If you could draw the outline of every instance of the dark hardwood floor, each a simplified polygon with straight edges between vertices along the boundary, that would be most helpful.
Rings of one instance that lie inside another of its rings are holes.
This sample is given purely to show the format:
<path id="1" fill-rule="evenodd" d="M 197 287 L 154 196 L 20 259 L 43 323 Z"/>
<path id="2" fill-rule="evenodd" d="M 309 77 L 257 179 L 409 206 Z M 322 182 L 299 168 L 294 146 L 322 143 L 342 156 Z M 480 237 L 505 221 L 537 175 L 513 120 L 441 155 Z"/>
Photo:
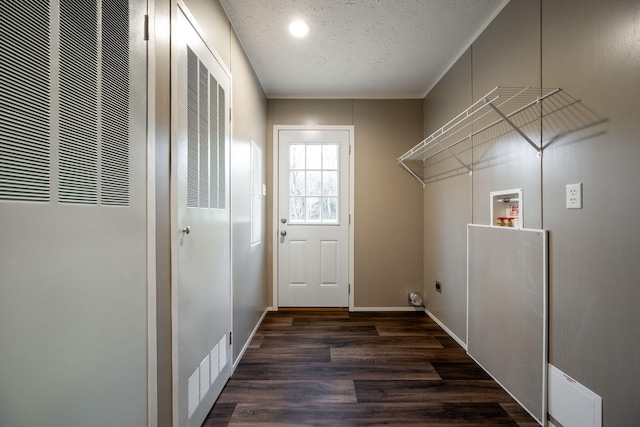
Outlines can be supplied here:
<path id="1" fill-rule="evenodd" d="M 467 355 L 465 351 L 423 312 L 370 312 L 282 310 L 268 313 L 237 368 L 202 426 L 258 427 L 263 426 L 513 426 L 531 427 L 539 425 Z"/>

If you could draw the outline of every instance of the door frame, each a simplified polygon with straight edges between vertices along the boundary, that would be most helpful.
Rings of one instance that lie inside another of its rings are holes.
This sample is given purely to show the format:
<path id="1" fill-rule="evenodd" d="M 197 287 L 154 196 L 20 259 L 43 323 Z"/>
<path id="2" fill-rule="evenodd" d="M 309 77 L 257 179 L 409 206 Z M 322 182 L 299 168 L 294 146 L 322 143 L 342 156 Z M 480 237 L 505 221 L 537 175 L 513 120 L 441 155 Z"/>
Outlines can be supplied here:
<path id="1" fill-rule="evenodd" d="M 271 310 L 277 311 L 279 298 L 278 292 L 279 274 L 279 249 L 277 232 L 279 228 L 278 222 L 279 192 L 279 130 L 294 130 L 349 131 L 349 191 L 348 204 L 349 214 L 348 251 L 349 311 L 353 311 L 355 290 L 354 277 L 354 227 L 355 223 L 354 206 L 354 198 L 355 130 L 354 125 L 273 125 L 273 164 L 272 177 L 273 181 L 272 218 L 271 230 L 272 234 L 272 251 L 273 255 L 272 262 L 272 292 L 273 298 Z"/>

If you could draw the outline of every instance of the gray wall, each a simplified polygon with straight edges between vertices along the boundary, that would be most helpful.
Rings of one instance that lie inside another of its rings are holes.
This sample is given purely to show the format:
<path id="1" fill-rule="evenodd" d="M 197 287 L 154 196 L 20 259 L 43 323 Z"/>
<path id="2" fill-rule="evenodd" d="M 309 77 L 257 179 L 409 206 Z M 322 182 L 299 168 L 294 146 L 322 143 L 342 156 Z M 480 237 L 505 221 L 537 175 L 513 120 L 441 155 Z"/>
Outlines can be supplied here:
<path id="1" fill-rule="evenodd" d="M 540 87 L 540 4 L 536 1 L 516 1 L 510 3 L 485 30 L 472 45 L 472 80 L 473 100 L 475 101 L 497 86 L 531 87 Z M 533 148 L 521 138 L 516 135 L 509 138 L 489 143 L 478 143 L 483 138 L 474 138 L 473 159 L 474 163 L 473 196 L 473 223 L 490 224 L 490 217 L 489 191 L 523 188 L 524 216 L 524 228 L 541 228 L 541 162 Z"/>
<path id="2" fill-rule="evenodd" d="M 640 344 L 638 329 L 640 322 L 640 225 L 636 219 L 640 204 L 640 145 L 637 137 L 640 132 L 640 3 L 634 0 L 596 1 L 546 1 L 542 1 L 542 80 L 545 87 L 556 85 L 564 88 L 609 121 L 601 126 L 578 133 L 551 145 L 544 155 L 543 184 L 544 226 L 550 230 L 551 245 L 550 276 L 550 362 L 602 396 L 605 426 L 623 426 L 640 425 L 640 410 L 637 399 L 640 382 Z M 583 182 L 583 210 L 564 210 L 564 185 L 576 182 Z"/>
<path id="3" fill-rule="evenodd" d="M 560 87 L 609 121 L 571 134 L 550 144 L 540 160 L 526 142 L 513 138 L 488 145 L 473 143 L 474 176 L 454 172 L 444 161 L 433 165 L 430 174 L 435 176 L 424 191 L 425 215 L 425 289 L 427 308 L 460 338 L 465 339 L 465 278 L 461 273 L 465 263 L 452 261 L 452 256 L 464 256 L 466 247 L 465 222 L 489 224 L 489 191 L 523 187 L 526 227 L 548 229 L 550 237 L 550 363 L 603 397 L 604 426 L 627 426 L 640 424 L 640 412 L 636 400 L 640 379 L 640 343 L 637 332 L 640 316 L 637 304 L 640 299 L 640 225 L 632 219 L 640 204 L 640 171 L 637 165 L 640 154 L 638 114 L 640 94 L 640 42 L 637 31 L 640 20 L 640 4 L 634 0 L 597 1 L 559 0 L 512 0 L 494 21 L 424 100 L 424 132 L 425 137 L 495 86 Z M 565 184 L 583 182 L 583 210 L 565 209 Z M 433 282 L 439 278 L 443 280 L 443 294 L 434 293 Z M 544 121 L 541 131 L 547 133 L 552 123 Z"/>
<path id="4" fill-rule="evenodd" d="M 171 217 L 170 194 L 170 116 L 171 112 L 170 95 L 170 38 L 156 37 L 154 41 L 154 52 L 150 57 L 153 63 L 149 63 L 155 86 L 151 92 L 149 109 L 154 111 L 155 153 L 155 200 L 156 204 L 155 211 L 156 228 L 155 233 L 156 249 L 155 253 L 156 263 L 156 340 L 157 362 L 157 418 L 159 427 L 170 426 L 173 418 L 172 401 L 172 330 L 171 307 Z M 154 32 L 160 34 L 168 34 L 170 30 L 171 0 L 157 0 L 154 5 Z"/>
<path id="5" fill-rule="evenodd" d="M 466 224 L 472 223 L 472 180 L 467 171 L 454 159 L 443 154 L 435 157 L 428 164 L 424 194 L 424 293 L 426 306 L 434 316 L 445 324 L 452 333 L 462 340 L 466 339 L 466 309 L 467 305 L 466 274 L 466 245 L 459 244 L 466 241 Z M 430 92 L 424 101 L 424 131 L 427 136 L 438 129 L 472 102 L 471 53 L 468 49 L 450 70 Z M 471 161 L 471 141 L 466 141 L 455 147 L 454 151 L 459 158 L 467 163 Z M 441 285 L 442 293 L 437 293 L 435 286 L 437 280 Z"/>
<path id="6" fill-rule="evenodd" d="M 231 53 L 233 96 L 233 124 L 231 161 L 232 209 L 232 231 L 233 317 L 233 361 L 238 361 L 239 355 L 268 305 L 267 296 L 265 218 L 266 204 L 263 197 L 262 217 L 263 221 L 261 243 L 251 246 L 251 194 L 250 145 L 253 140 L 262 150 L 262 182 L 266 184 L 266 114 L 267 104 L 265 96 L 234 32 L 231 41 Z"/>
<path id="7" fill-rule="evenodd" d="M 422 100 L 293 100 L 277 99 L 269 101 L 269 148 L 268 171 L 269 187 L 272 188 L 273 142 L 272 133 L 273 125 L 354 125 L 355 141 L 355 175 L 354 214 L 355 252 L 354 291 L 356 307 L 407 307 L 407 293 L 421 289 L 422 278 L 422 211 L 421 187 L 397 165 L 395 159 L 421 139 L 422 127 Z M 271 248 L 273 199 L 268 196 L 268 239 Z M 269 253 L 270 265 L 273 254 Z M 271 299 L 272 283 L 269 287 Z"/>

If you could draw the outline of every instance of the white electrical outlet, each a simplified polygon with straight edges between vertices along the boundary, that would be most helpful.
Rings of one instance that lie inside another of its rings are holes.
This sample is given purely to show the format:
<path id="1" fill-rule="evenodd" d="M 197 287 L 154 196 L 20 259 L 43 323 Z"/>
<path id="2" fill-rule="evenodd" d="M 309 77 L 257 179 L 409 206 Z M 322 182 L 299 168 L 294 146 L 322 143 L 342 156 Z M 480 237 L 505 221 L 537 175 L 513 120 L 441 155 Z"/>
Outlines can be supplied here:
<path id="1" fill-rule="evenodd" d="M 566 184 L 566 209 L 582 209 L 582 183 L 578 183 L 574 184 Z"/>

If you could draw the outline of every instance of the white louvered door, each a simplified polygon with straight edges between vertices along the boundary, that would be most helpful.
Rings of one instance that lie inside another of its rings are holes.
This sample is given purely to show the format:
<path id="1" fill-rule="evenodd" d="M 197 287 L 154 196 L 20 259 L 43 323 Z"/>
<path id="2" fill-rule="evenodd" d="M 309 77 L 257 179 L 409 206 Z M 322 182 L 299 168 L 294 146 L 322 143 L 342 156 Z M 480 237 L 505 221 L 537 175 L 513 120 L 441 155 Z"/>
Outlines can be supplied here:
<path id="1" fill-rule="evenodd" d="M 147 425 L 147 355 L 146 110 L 146 43 L 144 39 L 144 12 L 147 2 L 112 0 L 90 1 L 70 0 L 37 1 L 0 3 L 0 426 L 36 425 Z"/>
<path id="2" fill-rule="evenodd" d="M 173 302 L 174 354 L 174 426 L 200 426 L 230 376 L 231 368 L 230 338 L 231 324 L 231 269 L 229 187 L 229 123 L 230 77 L 197 33 L 192 23 L 194 19 L 179 6 L 177 25 L 174 29 L 173 54 L 177 71 L 173 84 L 175 97 L 172 172 L 174 219 L 173 235 L 176 261 L 173 282 Z"/>

